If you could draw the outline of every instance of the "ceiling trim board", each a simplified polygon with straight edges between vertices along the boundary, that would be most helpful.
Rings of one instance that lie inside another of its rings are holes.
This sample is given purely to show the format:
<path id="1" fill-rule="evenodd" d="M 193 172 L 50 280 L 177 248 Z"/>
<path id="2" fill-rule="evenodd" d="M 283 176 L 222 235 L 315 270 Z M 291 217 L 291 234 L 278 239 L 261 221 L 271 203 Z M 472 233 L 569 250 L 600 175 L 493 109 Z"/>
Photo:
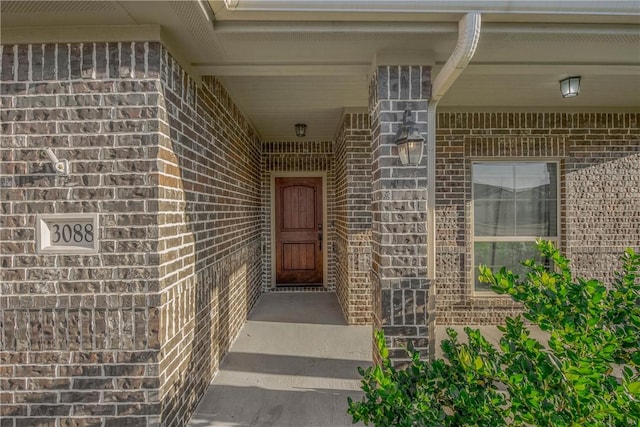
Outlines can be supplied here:
<path id="1" fill-rule="evenodd" d="M 470 63 L 463 74 L 484 75 L 523 75 L 546 74 L 561 74 L 569 72 L 577 72 L 594 75 L 633 75 L 640 76 L 640 64 L 592 64 L 570 63 L 565 64 L 551 63 L 520 63 L 516 64 L 510 63 Z"/>
<path id="2" fill-rule="evenodd" d="M 369 70 L 370 64 L 365 64 L 270 64 L 257 64 L 243 65 L 239 64 L 227 65 L 197 64 L 192 64 L 192 67 L 202 75 L 231 76 L 330 76 L 361 75 L 366 74 Z"/>
<path id="3" fill-rule="evenodd" d="M 107 25 L 55 27 L 11 27 L 3 26 L 2 31 L 2 44 L 53 43 L 114 42 L 157 41 L 161 41 L 161 26 L 157 24 L 148 24 L 144 25 Z"/>
<path id="4" fill-rule="evenodd" d="M 277 33 L 377 33 L 415 33 L 430 34 L 455 33 L 457 28 L 456 22 L 375 22 L 365 21 L 361 22 L 355 21 L 336 22 L 310 21 L 301 22 L 279 21 L 216 21 L 215 30 L 218 34 Z"/>

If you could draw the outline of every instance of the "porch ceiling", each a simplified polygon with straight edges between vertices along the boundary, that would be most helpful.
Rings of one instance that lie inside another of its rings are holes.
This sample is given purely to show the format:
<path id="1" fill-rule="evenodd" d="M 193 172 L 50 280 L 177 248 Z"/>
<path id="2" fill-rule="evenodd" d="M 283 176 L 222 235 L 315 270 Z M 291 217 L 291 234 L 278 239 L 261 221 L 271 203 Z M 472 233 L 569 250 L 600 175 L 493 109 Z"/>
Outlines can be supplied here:
<path id="1" fill-rule="evenodd" d="M 113 34 L 116 25 L 122 34 L 155 25 L 162 27 L 163 38 L 177 58 L 194 74 L 218 74 L 236 102 L 264 140 L 294 139 L 294 123 L 308 123 L 308 139 L 333 139 L 344 108 L 367 108 L 371 67 L 376 57 L 393 56 L 434 64 L 434 76 L 455 47 L 458 21 L 470 2 L 411 2 L 405 1 L 341 2 L 352 7 L 348 10 L 339 10 L 339 2 L 226 1 L 232 8 L 228 9 L 222 1 L 199 2 L 163 1 L 73 1 L 59 2 L 3 0 L 0 4 L 3 43 L 24 42 L 99 40 Z M 567 2 L 487 2 L 493 4 L 505 3 L 505 10 L 486 9 L 478 51 L 470 64 L 440 103 L 442 109 L 542 110 L 601 111 L 640 110 L 640 2 Z M 561 99 L 557 80 L 570 75 L 583 75 L 581 96 L 570 99 Z M 376 12 L 362 10 L 365 3 L 375 6 Z M 518 11 L 518 5 L 530 5 L 529 11 Z M 436 4 L 447 4 L 447 9 L 435 10 Z M 608 11 L 597 5 L 606 3 Z"/>

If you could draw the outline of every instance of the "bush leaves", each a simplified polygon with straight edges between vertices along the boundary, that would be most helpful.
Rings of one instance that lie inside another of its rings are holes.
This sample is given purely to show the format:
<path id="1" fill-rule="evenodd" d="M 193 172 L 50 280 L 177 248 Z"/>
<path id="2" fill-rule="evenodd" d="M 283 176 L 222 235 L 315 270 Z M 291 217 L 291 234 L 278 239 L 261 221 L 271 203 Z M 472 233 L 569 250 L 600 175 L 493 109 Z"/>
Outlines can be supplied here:
<path id="1" fill-rule="evenodd" d="M 348 400 L 352 421 L 379 426 L 552 426 L 639 426 L 640 421 L 640 256 L 629 248 L 621 258 L 623 271 L 616 273 L 613 283 L 606 285 L 597 280 L 574 278 L 567 259 L 549 242 L 539 241 L 538 247 L 544 259 L 552 260 L 553 268 L 548 268 L 532 260 L 522 262 L 528 271 L 523 280 L 504 268 L 495 273 L 485 267 L 480 267 L 481 280 L 489 284 L 496 293 L 508 295 L 525 306 L 524 315 L 508 319 L 499 329 L 502 333 L 498 349 L 491 345 L 478 330 L 464 328 L 469 342 L 461 344 L 455 331 L 449 329 L 441 345 L 445 359 L 426 361 L 411 346 L 407 349 L 412 362 L 404 368 L 393 367 L 382 331 L 376 333 L 376 341 L 382 361 L 381 365 L 359 370 L 365 395 L 361 401 Z M 524 318 L 551 334 L 546 346 L 531 337 Z"/>

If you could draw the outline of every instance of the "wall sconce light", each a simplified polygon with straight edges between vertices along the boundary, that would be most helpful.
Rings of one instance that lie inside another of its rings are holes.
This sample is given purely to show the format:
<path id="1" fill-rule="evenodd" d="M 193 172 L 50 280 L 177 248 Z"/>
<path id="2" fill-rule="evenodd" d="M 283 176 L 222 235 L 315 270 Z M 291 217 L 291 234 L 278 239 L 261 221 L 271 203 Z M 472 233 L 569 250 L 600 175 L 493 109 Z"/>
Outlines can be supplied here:
<path id="1" fill-rule="evenodd" d="M 421 160 L 423 151 L 423 145 L 424 139 L 420 133 L 415 123 L 411 119 L 411 111 L 408 109 L 404 111 L 403 118 L 403 123 L 401 127 L 398 131 L 395 137 L 395 142 L 398 147 L 398 152 L 402 165 L 407 165 L 414 166 L 419 164 Z"/>
<path id="2" fill-rule="evenodd" d="M 580 89 L 581 76 L 572 76 L 559 81 L 561 93 L 563 98 L 567 98 L 574 97 L 578 96 Z"/>
<path id="3" fill-rule="evenodd" d="M 294 125 L 295 129 L 296 136 L 300 137 L 304 137 L 306 135 L 306 131 L 307 125 L 303 123 L 298 123 Z"/>

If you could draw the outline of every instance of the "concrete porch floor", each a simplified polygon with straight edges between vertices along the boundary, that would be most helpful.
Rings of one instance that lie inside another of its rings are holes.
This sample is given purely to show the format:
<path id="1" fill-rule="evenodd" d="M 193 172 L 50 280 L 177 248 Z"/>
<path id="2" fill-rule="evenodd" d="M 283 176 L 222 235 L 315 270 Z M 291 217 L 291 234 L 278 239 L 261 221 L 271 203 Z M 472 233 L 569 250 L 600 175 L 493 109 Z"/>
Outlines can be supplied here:
<path id="1" fill-rule="evenodd" d="M 250 426 L 340 427 L 353 425 L 347 412 L 347 396 L 358 399 L 362 396 L 357 366 L 371 366 L 372 342 L 372 326 L 346 326 L 335 294 L 326 292 L 308 293 L 271 293 L 263 294 L 222 364 L 220 369 L 189 423 L 190 427 L 221 426 L 225 427 Z"/>
<path id="2" fill-rule="evenodd" d="M 360 380 L 357 367 L 371 366 L 372 344 L 372 326 L 346 326 L 335 293 L 315 292 L 301 293 L 278 292 L 263 294 L 248 319 L 189 423 L 189 427 L 238 427 L 242 426 L 307 427 L 339 427 L 352 425 L 351 418 L 346 412 L 348 395 L 355 400 L 361 399 Z M 471 326 L 479 329 L 492 344 L 497 345 L 501 335 L 495 326 Z M 443 357 L 439 343 L 446 335 L 446 326 L 436 326 L 436 357 Z M 533 328 L 532 336 L 546 343 L 547 334 Z M 467 341 L 462 326 L 452 326 L 459 334 L 460 341 Z"/>

